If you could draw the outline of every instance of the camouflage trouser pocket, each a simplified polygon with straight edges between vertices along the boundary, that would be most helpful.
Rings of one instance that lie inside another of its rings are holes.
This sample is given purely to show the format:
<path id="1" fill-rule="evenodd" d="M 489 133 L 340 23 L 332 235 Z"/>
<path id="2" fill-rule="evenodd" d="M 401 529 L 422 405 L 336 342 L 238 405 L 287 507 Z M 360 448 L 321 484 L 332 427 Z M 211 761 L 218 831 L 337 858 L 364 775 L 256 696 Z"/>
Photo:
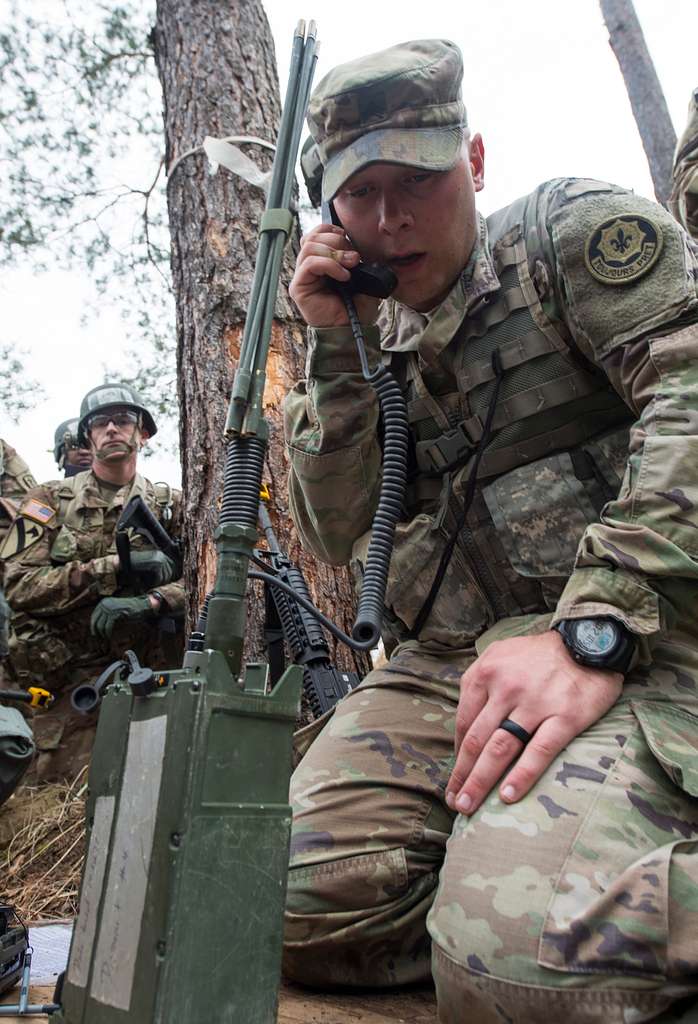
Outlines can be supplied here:
<path id="1" fill-rule="evenodd" d="M 319 736 L 325 726 L 334 713 L 335 708 L 331 708 L 320 716 L 301 728 L 295 731 L 293 735 L 293 752 L 294 768 L 298 764 L 310 747 L 315 739 Z"/>
<path id="2" fill-rule="evenodd" d="M 361 912 L 378 907 L 388 908 L 403 897 L 409 887 L 405 849 L 393 849 L 366 853 L 308 865 L 290 866 L 288 907 L 291 914 L 320 915 Z"/>
<path id="3" fill-rule="evenodd" d="M 688 991 L 695 991 L 698 963 L 698 718 L 668 703 L 648 700 L 631 703 L 636 723 L 577 834 L 559 876 L 548 908 L 539 948 L 539 965 L 563 972 L 631 976 L 686 985 Z"/>

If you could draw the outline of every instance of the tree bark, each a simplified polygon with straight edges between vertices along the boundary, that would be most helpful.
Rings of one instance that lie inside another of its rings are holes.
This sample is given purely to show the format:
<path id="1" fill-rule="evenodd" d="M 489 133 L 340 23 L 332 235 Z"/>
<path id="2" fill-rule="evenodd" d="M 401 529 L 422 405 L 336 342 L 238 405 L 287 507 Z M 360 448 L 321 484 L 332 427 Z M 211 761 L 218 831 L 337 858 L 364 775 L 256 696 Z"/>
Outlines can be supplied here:
<path id="1" fill-rule="evenodd" d="M 620 67 L 648 162 L 657 201 L 665 206 L 672 187 L 672 164 L 676 141 L 676 136 L 661 85 L 652 61 L 632 0 L 600 0 L 601 9 L 609 34 L 609 41 Z"/>
<path id="2" fill-rule="evenodd" d="M 210 175 L 203 150 L 174 162 L 202 144 L 205 136 L 251 135 L 275 142 L 280 119 L 280 104 L 274 45 L 260 0 L 158 0 L 154 42 L 164 101 L 169 218 L 172 244 L 171 258 L 177 317 L 177 352 L 183 485 L 188 545 L 185 563 L 185 581 L 189 597 L 188 620 L 190 629 L 215 577 L 216 557 L 214 537 L 222 488 L 224 456 L 223 432 L 234 371 L 239 354 L 255 262 L 259 226 L 265 203 L 263 192 L 222 168 Z M 281 405 L 285 392 L 304 374 L 305 338 L 284 284 L 280 290 L 273 327 L 264 403 L 271 434 L 265 476 L 273 496 L 269 511 L 281 545 L 302 567 L 315 602 L 346 630 L 353 621 L 353 590 L 347 572 L 326 567 L 302 555 L 288 511 Z M 257 584 L 249 592 L 247 658 L 259 658 L 262 652 L 263 601 Z M 271 162 L 266 150 L 251 145 L 242 147 L 255 162 L 267 168 Z M 283 282 L 289 280 L 298 237 L 287 248 Z M 340 648 L 337 661 L 347 668 L 357 663 Z"/>

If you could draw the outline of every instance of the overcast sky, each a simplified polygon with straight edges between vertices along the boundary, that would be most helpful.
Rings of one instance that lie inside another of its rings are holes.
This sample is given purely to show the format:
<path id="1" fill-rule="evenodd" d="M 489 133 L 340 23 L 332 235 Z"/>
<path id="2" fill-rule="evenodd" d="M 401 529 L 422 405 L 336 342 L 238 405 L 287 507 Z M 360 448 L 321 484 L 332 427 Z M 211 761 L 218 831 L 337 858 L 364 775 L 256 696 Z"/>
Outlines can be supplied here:
<path id="1" fill-rule="evenodd" d="M 488 0 L 488 4 L 439 0 L 408 5 L 402 0 L 355 0 L 350 4 L 316 0 L 304 10 L 286 0 L 263 0 L 274 36 L 282 90 L 285 86 L 293 30 L 299 17 L 315 18 L 322 47 L 315 82 L 336 64 L 411 38 L 444 36 L 459 44 L 465 56 L 464 94 L 471 130 L 483 133 L 486 152 L 486 187 L 477 199 L 484 215 L 494 211 L 552 177 L 573 175 L 611 180 L 654 198 L 649 172 L 616 60 L 610 48 L 597 0 Z M 7 273 L 0 283 L 3 341 L 10 341 L 29 353 L 25 360 L 30 375 L 40 381 L 48 397 L 17 424 L 0 408 L 0 434 L 21 451 L 40 480 L 56 476 L 50 449 L 56 424 L 76 412 L 83 394 L 102 379 L 104 363 L 116 364 L 125 339 L 117 309 L 105 307 L 97 320 L 81 327 L 82 313 L 94 295 L 87 275 L 56 270 L 35 276 L 27 272 Z M 678 135 L 683 130 L 690 93 L 697 85 L 698 2 L 692 0 L 634 0 Z M 157 455 L 146 464 L 148 477 L 179 483 L 179 467 L 173 459 Z"/>

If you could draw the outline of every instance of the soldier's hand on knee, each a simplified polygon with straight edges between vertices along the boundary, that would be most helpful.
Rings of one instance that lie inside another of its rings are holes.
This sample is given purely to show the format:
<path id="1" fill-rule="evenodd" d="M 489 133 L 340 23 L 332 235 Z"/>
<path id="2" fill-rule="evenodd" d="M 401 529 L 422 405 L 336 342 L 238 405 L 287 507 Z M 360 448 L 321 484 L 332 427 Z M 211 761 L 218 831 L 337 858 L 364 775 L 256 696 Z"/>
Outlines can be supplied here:
<path id="1" fill-rule="evenodd" d="M 513 638 L 492 643 L 463 675 L 456 724 L 455 748 L 456 762 L 447 785 L 446 799 L 451 809 L 471 815 L 499 782 L 499 795 L 504 802 L 514 803 L 529 791 L 568 743 L 604 715 L 620 696 L 623 679 L 621 673 L 590 668 L 574 662 L 557 631 L 540 635 Z"/>

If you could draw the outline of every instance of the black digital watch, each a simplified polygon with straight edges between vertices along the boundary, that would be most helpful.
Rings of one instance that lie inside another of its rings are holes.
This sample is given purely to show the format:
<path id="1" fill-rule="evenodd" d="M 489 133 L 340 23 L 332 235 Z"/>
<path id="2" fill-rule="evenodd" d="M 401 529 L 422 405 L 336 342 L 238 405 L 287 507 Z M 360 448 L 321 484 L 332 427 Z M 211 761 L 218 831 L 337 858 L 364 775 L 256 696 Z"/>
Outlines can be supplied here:
<path id="1" fill-rule="evenodd" d="M 632 660 L 636 645 L 636 641 L 632 633 L 619 621 L 610 617 L 587 618 L 562 620 L 553 627 L 560 633 L 569 653 L 578 663 L 595 668 L 626 673 Z"/>

